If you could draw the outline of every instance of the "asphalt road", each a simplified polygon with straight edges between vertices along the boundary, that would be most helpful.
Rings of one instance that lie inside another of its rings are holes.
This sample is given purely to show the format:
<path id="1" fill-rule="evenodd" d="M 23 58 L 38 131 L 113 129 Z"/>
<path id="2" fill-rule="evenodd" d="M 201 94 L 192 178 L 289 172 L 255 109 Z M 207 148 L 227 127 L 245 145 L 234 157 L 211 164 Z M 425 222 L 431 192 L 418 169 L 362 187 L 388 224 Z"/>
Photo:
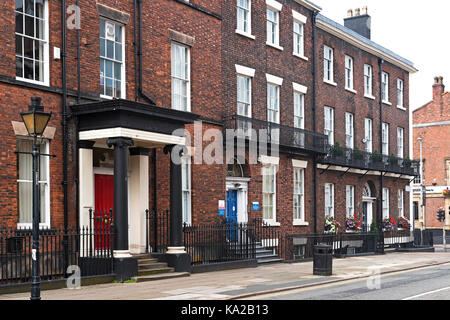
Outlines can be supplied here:
<path id="1" fill-rule="evenodd" d="M 290 291 L 262 295 L 248 298 L 250 300 L 256 299 L 261 300 L 450 300 L 450 264 L 440 266 L 424 268 L 410 271 L 397 272 L 392 274 L 380 275 L 375 272 L 372 277 L 359 280 L 353 280 L 332 284 L 316 286 L 311 288 L 297 289 Z"/>

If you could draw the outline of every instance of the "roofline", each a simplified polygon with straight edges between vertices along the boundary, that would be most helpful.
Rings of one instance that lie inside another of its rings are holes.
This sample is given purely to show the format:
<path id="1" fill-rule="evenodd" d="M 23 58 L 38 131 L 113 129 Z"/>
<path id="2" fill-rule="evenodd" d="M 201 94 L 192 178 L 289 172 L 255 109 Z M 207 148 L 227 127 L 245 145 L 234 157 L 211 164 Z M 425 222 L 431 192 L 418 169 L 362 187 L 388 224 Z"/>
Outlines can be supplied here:
<path id="1" fill-rule="evenodd" d="M 296 2 L 300 4 L 313 11 L 322 11 L 322 8 L 319 6 L 308 0 L 293 0 Z"/>
<path id="2" fill-rule="evenodd" d="M 435 101 L 433 100 L 432 100 L 427 103 L 419 107 L 412 111 L 412 113 L 413 113 L 423 108 L 428 106 L 429 105 Z M 441 95 L 444 96 L 445 96 L 445 95 L 450 93 L 450 92 L 445 92 Z"/>
<path id="3" fill-rule="evenodd" d="M 419 71 L 412 62 L 402 57 L 368 39 L 361 36 L 352 30 L 343 26 L 332 20 L 320 14 L 317 17 L 317 26 L 321 29 L 339 38 L 344 40 L 357 47 L 369 53 L 379 57 L 386 61 L 403 69 L 411 73 L 415 73 Z"/>

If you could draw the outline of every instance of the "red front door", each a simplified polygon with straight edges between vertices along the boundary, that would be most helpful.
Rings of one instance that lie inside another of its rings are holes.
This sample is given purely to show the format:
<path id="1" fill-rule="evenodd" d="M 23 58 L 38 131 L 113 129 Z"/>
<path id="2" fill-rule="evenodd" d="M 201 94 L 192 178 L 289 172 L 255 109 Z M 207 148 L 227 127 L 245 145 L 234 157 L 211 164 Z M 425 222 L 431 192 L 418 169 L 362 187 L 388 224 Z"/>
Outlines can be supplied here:
<path id="1" fill-rule="evenodd" d="M 114 193 L 113 189 L 114 177 L 113 175 L 109 175 L 95 174 L 95 208 L 94 225 L 96 236 L 95 245 L 95 249 L 108 249 L 112 243 L 112 238 L 110 237 L 111 225 L 113 215 L 111 215 L 114 202 Z"/>

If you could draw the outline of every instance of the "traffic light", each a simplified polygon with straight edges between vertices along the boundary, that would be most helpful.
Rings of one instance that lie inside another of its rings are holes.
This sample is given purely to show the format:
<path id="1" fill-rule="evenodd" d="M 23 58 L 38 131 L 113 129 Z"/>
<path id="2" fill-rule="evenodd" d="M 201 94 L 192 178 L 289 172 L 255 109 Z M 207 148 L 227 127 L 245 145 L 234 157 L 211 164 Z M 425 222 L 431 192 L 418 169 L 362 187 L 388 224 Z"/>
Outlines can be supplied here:
<path id="1" fill-rule="evenodd" d="M 442 222 L 445 221 L 445 211 L 441 209 L 437 211 L 437 215 L 438 213 L 437 217 L 438 221 Z"/>

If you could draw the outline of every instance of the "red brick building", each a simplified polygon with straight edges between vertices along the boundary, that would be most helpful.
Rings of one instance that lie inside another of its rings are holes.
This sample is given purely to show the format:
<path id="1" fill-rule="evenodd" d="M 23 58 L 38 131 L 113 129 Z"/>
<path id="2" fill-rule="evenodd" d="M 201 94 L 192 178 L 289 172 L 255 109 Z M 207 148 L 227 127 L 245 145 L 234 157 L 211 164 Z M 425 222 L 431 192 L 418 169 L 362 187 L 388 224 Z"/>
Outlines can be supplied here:
<path id="1" fill-rule="evenodd" d="M 409 216 L 409 196 L 405 189 L 414 174 L 409 156 L 409 73 L 417 72 L 412 63 L 371 41 L 370 30 L 361 30 L 369 18 L 366 12 L 346 20 L 345 27 L 319 14 L 320 8 L 308 0 L 266 1 L 174 0 L 167 1 L 115 0 L 88 1 L 74 0 L 55 2 L 46 0 L 18 1 L 1 4 L 0 96 L 3 139 L 0 143 L 2 170 L 0 224 L 9 227 L 31 227 L 30 160 L 14 151 L 27 151 L 32 148 L 19 112 L 27 109 L 31 97 L 39 95 L 46 110 L 54 113 L 42 143 L 42 150 L 57 155 L 56 159 L 41 161 L 41 224 L 47 227 L 84 226 L 89 223 L 89 210 L 114 210 L 119 236 L 118 254 L 141 253 L 146 249 L 145 210 L 171 210 L 173 233 L 180 233 L 181 221 L 194 224 L 219 221 L 218 204 L 227 199 L 227 217 L 238 222 L 261 218 L 284 233 L 322 233 L 325 216 L 332 215 L 343 223 L 346 215 L 358 214 L 368 228 L 378 215 L 386 217 Z M 229 159 L 223 154 L 212 152 L 218 161 L 196 161 L 208 152 L 212 142 L 224 146 L 217 134 L 239 127 L 249 148 L 262 133 L 268 134 L 270 146 L 267 155 L 259 149 L 256 157 L 249 153 Z M 186 146 L 181 164 L 169 160 L 172 146 Z M 180 247 L 181 238 L 173 240 Z"/>
<path id="2" fill-rule="evenodd" d="M 420 160 L 420 150 L 422 146 L 423 171 L 422 177 L 415 180 L 413 186 L 413 199 L 416 227 L 420 229 L 422 220 L 424 229 L 442 229 L 442 222 L 437 221 L 437 211 L 441 208 L 445 209 L 446 215 L 445 223 L 447 230 L 450 223 L 449 219 L 450 201 L 450 197 L 443 194 L 444 190 L 450 189 L 450 143 L 447 137 L 450 133 L 450 97 L 449 92 L 446 92 L 442 77 L 435 77 L 433 87 L 433 100 L 421 107 L 413 111 L 413 139 L 414 159 Z M 421 199 L 421 191 L 423 185 L 425 187 L 424 200 Z"/>

